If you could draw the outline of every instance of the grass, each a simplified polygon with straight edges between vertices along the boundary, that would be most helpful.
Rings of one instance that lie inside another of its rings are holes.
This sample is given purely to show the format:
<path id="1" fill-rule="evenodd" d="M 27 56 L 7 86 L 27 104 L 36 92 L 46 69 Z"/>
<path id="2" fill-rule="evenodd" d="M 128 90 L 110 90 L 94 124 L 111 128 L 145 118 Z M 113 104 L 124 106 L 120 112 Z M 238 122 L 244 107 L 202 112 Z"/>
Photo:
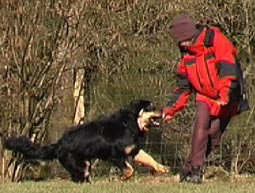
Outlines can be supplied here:
<path id="1" fill-rule="evenodd" d="M 222 181 L 207 181 L 199 185 L 183 183 L 179 183 L 175 178 L 171 177 L 136 177 L 128 182 L 124 182 L 116 180 L 111 181 L 103 179 L 94 179 L 92 184 L 76 184 L 68 180 L 50 180 L 38 182 L 28 181 L 20 183 L 4 183 L 0 184 L 0 193 L 46 193 L 50 192 L 59 193 L 79 193 L 83 192 L 90 193 L 144 193 L 142 192 L 151 193 L 207 193 L 253 193 L 255 189 L 255 178 L 239 179 L 234 179 Z"/>

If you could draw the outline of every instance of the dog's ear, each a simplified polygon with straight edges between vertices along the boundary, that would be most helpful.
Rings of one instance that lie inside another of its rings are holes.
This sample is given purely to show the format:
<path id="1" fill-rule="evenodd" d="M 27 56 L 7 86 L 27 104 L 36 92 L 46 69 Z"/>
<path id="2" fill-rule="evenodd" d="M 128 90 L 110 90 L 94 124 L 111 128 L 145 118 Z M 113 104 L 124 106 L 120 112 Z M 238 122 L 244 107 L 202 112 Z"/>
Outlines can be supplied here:
<path id="1" fill-rule="evenodd" d="M 138 115 L 139 117 L 142 116 L 143 112 L 144 112 L 144 108 L 142 108 L 139 113 Z"/>

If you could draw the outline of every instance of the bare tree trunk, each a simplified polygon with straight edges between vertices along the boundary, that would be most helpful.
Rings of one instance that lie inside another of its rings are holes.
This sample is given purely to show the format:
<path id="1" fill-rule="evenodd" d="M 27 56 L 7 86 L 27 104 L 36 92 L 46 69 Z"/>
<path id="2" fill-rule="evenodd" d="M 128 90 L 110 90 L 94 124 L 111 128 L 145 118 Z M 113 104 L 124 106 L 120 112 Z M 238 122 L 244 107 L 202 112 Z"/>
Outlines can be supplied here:
<path id="1" fill-rule="evenodd" d="M 84 69 L 79 69 L 77 70 L 78 71 L 74 70 L 74 79 L 75 77 L 74 84 L 74 88 L 73 97 L 74 95 L 75 108 L 74 113 L 75 111 L 74 117 L 74 121 L 73 119 L 74 125 L 81 124 L 84 122 L 85 111 L 84 108 Z"/>
<path id="2" fill-rule="evenodd" d="M 6 27 L 10 27 L 6 47 L 6 52 L 3 56 L 7 64 L 7 75 L 11 75 L 5 77 L 7 84 L 7 92 L 5 97 L 8 107 L 8 133 L 12 132 L 16 135 L 24 135 L 28 137 L 33 138 L 34 142 L 41 142 L 43 138 L 46 129 L 45 124 L 49 119 L 54 107 L 59 99 L 57 96 L 59 86 L 67 65 L 70 61 L 71 55 L 78 46 L 74 40 L 76 35 L 76 28 L 69 29 L 70 25 L 76 26 L 69 20 L 72 20 L 72 14 L 75 13 L 75 9 L 70 8 L 62 11 L 56 2 L 55 12 L 51 12 L 50 5 L 48 2 L 42 2 L 38 1 L 29 3 L 25 3 L 25 1 L 19 1 L 18 6 L 9 0 L 5 8 L 5 12 L 10 12 L 12 16 L 6 23 Z M 12 154 L 5 154 L 6 159 L 3 163 L 4 172 L 4 176 L 14 181 L 19 181 L 22 177 L 27 165 L 24 163 L 21 155 L 12 156 Z M 45 25 L 45 15 L 54 17 L 55 26 Z M 16 17 L 9 5 L 16 6 L 19 11 Z M 30 14 L 25 13 L 27 9 L 32 10 Z"/>
<path id="3" fill-rule="evenodd" d="M 4 165 L 4 156 L 3 152 L 4 152 L 3 146 L 3 142 L 2 141 L 0 137 L 0 180 L 2 175 L 3 175 Z"/>

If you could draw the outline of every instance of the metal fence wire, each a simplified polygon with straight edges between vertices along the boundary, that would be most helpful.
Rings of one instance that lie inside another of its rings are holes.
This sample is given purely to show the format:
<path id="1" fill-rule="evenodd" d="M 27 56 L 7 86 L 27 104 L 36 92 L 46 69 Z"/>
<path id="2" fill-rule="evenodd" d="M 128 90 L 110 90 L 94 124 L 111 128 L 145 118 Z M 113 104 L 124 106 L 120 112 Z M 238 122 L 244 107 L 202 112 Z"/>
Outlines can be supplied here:
<path id="1" fill-rule="evenodd" d="M 205 168 L 212 167 L 218 167 L 227 172 L 235 174 L 241 174 L 246 173 L 251 174 L 255 174 L 255 146 L 254 133 L 255 131 L 254 126 L 249 126 L 241 132 L 229 129 L 225 134 L 219 146 L 216 150 L 211 153 L 207 159 L 205 159 Z M 164 130 L 161 132 L 155 131 L 151 133 L 147 136 L 147 140 L 144 145 L 144 149 L 158 161 L 165 165 L 169 166 L 175 174 L 180 171 L 191 149 L 191 141 L 192 129 L 187 132 L 177 131 L 172 131 L 165 133 Z"/>

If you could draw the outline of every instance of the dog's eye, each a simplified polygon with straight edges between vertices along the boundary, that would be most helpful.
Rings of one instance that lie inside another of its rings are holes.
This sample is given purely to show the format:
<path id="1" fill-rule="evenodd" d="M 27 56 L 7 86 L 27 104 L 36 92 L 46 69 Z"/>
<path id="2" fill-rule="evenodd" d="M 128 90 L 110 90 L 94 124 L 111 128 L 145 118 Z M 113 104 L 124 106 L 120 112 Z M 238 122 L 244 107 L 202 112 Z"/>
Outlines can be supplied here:
<path id="1" fill-rule="evenodd" d="M 150 105 L 146 107 L 145 106 L 144 111 L 148 112 L 156 110 L 154 109 L 156 108 L 152 105 Z"/>

